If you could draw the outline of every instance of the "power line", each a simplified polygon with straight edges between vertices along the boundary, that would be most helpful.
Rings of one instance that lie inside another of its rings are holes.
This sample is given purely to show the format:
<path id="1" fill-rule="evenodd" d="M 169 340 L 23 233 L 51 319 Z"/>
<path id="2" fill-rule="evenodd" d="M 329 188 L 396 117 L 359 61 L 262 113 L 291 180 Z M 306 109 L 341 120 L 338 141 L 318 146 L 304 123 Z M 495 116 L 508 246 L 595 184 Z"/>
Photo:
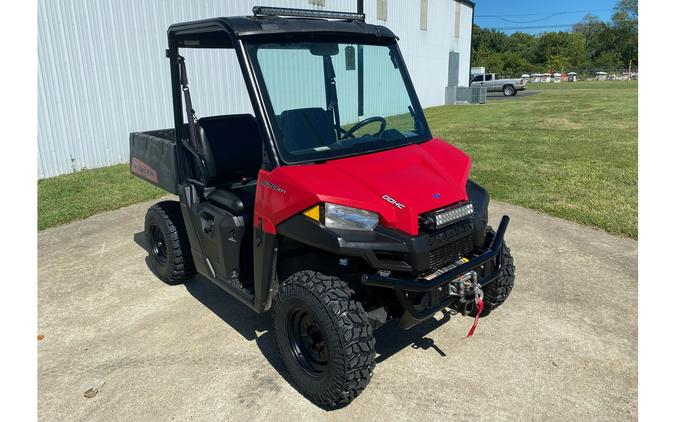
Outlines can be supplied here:
<path id="1" fill-rule="evenodd" d="M 547 12 L 548 13 L 536 13 L 514 14 L 487 15 L 475 15 L 476 18 L 495 18 L 508 17 L 531 16 L 535 16 L 552 15 L 550 16 L 568 14 L 588 13 L 604 11 L 610 11 L 615 10 L 610 8 L 608 9 L 581 10 L 573 11 Z"/>
<path id="2" fill-rule="evenodd" d="M 486 29 L 498 30 L 502 31 L 507 30 L 533 29 L 557 28 L 567 28 L 572 27 L 579 23 L 566 24 L 544 25 L 515 26 L 513 27 L 490 27 Z"/>
<path id="3" fill-rule="evenodd" d="M 585 23 L 583 22 L 578 22 L 566 24 L 560 24 L 538 25 L 519 26 L 505 27 L 481 27 L 485 29 L 490 29 L 502 31 L 509 30 L 532 29 L 560 28 L 569 28 L 579 24 L 583 25 Z M 617 20 L 612 21 L 614 22 L 636 22 L 635 20 L 629 19 L 621 19 Z"/>
<path id="4" fill-rule="evenodd" d="M 545 17 L 533 20 L 527 21 L 517 21 L 508 19 L 501 17 L 497 17 L 501 20 L 509 23 L 520 24 L 525 24 L 534 23 L 546 20 L 551 18 L 555 16 L 556 15 L 552 14 Z"/>

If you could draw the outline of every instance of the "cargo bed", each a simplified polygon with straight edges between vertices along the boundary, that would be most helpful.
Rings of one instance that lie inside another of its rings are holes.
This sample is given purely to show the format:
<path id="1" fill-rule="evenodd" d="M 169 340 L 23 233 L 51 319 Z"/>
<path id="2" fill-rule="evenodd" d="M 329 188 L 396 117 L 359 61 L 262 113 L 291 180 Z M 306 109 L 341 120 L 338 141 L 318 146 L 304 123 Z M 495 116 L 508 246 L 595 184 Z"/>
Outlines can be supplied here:
<path id="1" fill-rule="evenodd" d="M 130 170 L 132 174 L 144 180 L 173 194 L 177 194 L 176 159 L 176 150 L 175 129 L 164 129 L 144 132 L 135 132 L 131 133 L 129 138 L 130 146 Z"/>

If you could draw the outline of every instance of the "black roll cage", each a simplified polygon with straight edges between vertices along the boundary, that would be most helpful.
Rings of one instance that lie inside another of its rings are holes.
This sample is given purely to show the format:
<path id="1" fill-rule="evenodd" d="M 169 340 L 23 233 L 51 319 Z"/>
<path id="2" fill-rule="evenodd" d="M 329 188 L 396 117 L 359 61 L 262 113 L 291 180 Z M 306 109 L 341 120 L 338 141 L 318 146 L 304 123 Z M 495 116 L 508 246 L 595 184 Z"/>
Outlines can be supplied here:
<path id="1" fill-rule="evenodd" d="M 395 40 L 398 38 L 385 27 L 367 24 L 358 19 L 330 20 L 325 19 L 283 18 L 275 16 L 254 16 L 252 17 L 240 17 L 218 18 L 176 24 L 169 26 L 167 57 L 170 61 L 174 123 L 176 132 L 177 182 L 182 185 L 191 178 L 193 160 L 188 147 L 181 141 L 187 136 L 184 132 L 185 114 L 183 108 L 183 92 L 181 86 L 181 73 L 182 59 L 179 53 L 179 48 L 234 49 L 246 86 L 263 142 L 263 159 L 262 168 L 268 171 L 285 164 L 279 154 L 272 122 L 264 84 L 254 69 L 254 62 L 246 47 L 246 42 L 276 42 L 297 39 L 338 39 L 345 42 L 393 45 L 400 58 L 401 54 Z M 399 64 L 403 77 L 415 109 L 422 110 L 404 61 L 400 60 Z M 358 51 L 357 61 L 362 62 L 362 52 Z M 360 106 L 363 100 L 359 91 Z M 426 120 L 422 118 L 422 122 L 426 127 Z M 427 125 L 426 132 L 430 133 Z"/>
<path id="2" fill-rule="evenodd" d="M 174 123 L 176 133 L 177 165 L 177 182 L 182 185 L 189 178 L 191 166 L 189 156 L 189 152 L 179 138 L 184 137 L 183 129 L 184 125 L 183 97 L 180 72 L 182 59 L 178 53 L 178 48 L 234 48 L 244 79 L 263 141 L 263 168 L 270 169 L 277 167 L 280 163 L 274 145 L 270 142 L 273 138 L 270 123 L 265 112 L 265 105 L 260 93 L 256 77 L 242 43 L 229 28 L 219 20 L 206 20 L 173 25 L 168 29 L 168 42 L 167 57 L 170 61 Z"/>

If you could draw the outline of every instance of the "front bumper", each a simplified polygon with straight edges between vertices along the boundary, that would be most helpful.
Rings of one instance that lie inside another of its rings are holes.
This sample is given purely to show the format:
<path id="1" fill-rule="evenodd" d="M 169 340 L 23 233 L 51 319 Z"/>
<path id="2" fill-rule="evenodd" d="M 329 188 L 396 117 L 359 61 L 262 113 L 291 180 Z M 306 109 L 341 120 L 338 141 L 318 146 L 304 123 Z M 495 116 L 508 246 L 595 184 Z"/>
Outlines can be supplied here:
<path id="1" fill-rule="evenodd" d="M 503 216 L 496 233 L 482 253 L 469 261 L 454 268 L 430 281 L 421 278 L 413 279 L 404 279 L 373 274 L 364 274 L 361 280 L 363 284 L 376 287 L 393 289 L 406 313 L 402 319 L 403 328 L 410 328 L 418 322 L 427 318 L 450 305 L 456 299 L 455 295 L 444 298 L 440 297 L 439 290 L 457 278 L 473 270 L 485 268 L 491 268 L 491 272 L 479 271 L 483 274 L 478 280 L 478 284 L 483 286 L 495 280 L 501 272 L 503 243 L 505 233 L 510 220 L 508 216 Z M 430 293 L 430 305 L 422 309 L 417 308 L 408 297 L 408 293 Z"/>

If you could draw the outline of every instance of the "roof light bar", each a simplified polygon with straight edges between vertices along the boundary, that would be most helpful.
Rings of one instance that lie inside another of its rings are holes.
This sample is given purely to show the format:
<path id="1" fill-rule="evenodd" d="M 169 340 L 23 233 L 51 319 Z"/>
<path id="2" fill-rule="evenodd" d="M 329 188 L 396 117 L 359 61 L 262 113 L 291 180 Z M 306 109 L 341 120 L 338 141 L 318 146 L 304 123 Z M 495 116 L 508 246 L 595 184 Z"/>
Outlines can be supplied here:
<path id="1" fill-rule="evenodd" d="M 357 13 L 334 11 L 313 10 L 305 9 L 285 8 L 261 6 L 256 6 L 252 9 L 254 16 L 270 16 L 291 17 L 314 18 L 328 19 L 349 20 L 356 20 L 365 21 L 365 14 L 361 13 Z"/>

